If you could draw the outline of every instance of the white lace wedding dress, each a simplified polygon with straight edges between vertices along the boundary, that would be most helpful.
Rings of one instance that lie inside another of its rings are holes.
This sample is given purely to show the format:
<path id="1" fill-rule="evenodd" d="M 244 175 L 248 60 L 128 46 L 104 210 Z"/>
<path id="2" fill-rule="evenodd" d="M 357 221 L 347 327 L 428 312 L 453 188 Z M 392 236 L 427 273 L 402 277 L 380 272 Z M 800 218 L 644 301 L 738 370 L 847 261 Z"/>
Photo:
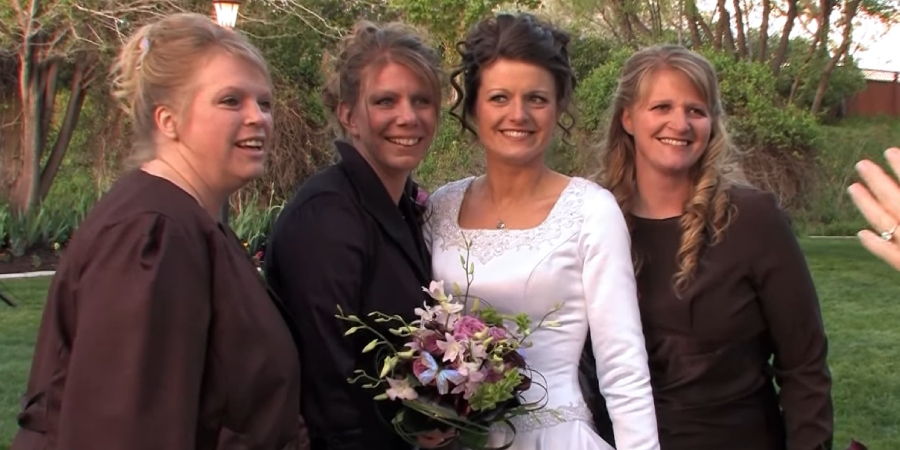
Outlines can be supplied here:
<path id="1" fill-rule="evenodd" d="M 619 450 L 658 450 L 657 427 L 635 285 L 628 232 L 622 215 L 611 193 L 583 178 L 572 178 L 543 224 L 531 229 L 460 229 L 457 220 L 464 195 L 474 177 L 446 184 L 433 194 L 425 236 L 432 252 L 434 280 L 444 280 L 448 292 L 455 282 L 465 289 L 467 277 L 459 259 L 465 255 L 464 236 L 470 243 L 469 261 L 474 263 L 474 278 L 469 294 L 486 301 L 504 313 L 528 313 L 536 322 L 561 301 L 564 307 L 551 318 L 561 321 L 561 327 L 541 329 L 530 336 L 533 346 L 523 352 L 528 364 L 546 378 L 548 405 L 537 413 L 516 418 L 514 423 L 517 431 L 511 450 L 606 450 L 611 448 L 593 429 L 591 414 L 583 399 L 578 380 L 578 364 L 590 328 L 601 391 L 607 402 Z M 491 435 L 492 445 L 502 445 L 509 440 L 502 428 Z M 546 392 L 537 388 L 524 392 L 528 402 L 539 400 Z"/>

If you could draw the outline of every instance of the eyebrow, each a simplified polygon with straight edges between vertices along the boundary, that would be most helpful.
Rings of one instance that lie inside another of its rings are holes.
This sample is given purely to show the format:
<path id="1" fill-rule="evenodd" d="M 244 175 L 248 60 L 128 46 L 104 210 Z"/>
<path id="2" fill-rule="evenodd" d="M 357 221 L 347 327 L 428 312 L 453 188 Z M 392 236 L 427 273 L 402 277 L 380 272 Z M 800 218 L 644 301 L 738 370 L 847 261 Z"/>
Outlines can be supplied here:
<path id="1" fill-rule="evenodd" d="M 667 104 L 675 103 L 671 99 L 667 98 L 661 99 L 649 99 L 646 102 L 647 105 L 655 105 L 664 104 L 669 103 Z M 685 105 L 691 107 L 695 108 L 708 109 L 708 107 L 705 103 L 701 102 L 686 102 Z"/>
<path id="2" fill-rule="evenodd" d="M 404 94 L 394 90 L 375 90 L 367 95 L 366 98 L 370 100 L 379 98 L 390 97 L 399 97 Z M 409 92 L 409 96 L 414 98 L 417 97 L 422 97 L 431 98 L 434 96 L 426 90 L 415 90 Z"/>
<path id="3" fill-rule="evenodd" d="M 509 93 L 510 89 L 498 87 L 494 88 L 487 87 L 487 92 L 491 94 L 496 93 Z M 525 91 L 525 93 L 530 94 L 537 94 L 550 95 L 550 91 L 543 89 L 530 89 Z"/>
<path id="4" fill-rule="evenodd" d="M 228 85 L 216 91 L 215 95 L 216 97 L 235 92 L 265 97 L 272 97 L 273 93 L 271 89 L 266 89 L 257 93 L 253 92 L 253 91 L 243 87 L 235 85 Z"/>

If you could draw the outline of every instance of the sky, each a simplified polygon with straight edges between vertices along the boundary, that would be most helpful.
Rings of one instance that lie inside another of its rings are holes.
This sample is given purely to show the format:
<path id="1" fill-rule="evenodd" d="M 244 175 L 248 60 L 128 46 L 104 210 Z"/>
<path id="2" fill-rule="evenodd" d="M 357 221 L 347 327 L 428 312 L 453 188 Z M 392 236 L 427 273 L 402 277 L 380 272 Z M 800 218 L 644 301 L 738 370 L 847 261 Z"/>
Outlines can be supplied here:
<path id="1" fill-rule="evenodd" d="M 890 27 L 874 22 L 861 24 L 854 31 L 854 40 L 861 48 L 856 50 L 853 55 L 857 60 L 860 67 L 864 69 L 870 69 L 900 72 L 900 24 Z"/>
<path id="2" fill-rule="evenodd" d="M 900 24 L 890 27 L 872 19 L 858 19 L 854 27 L 854 45 L 851 49 L 851 53 L 856 59 L 859 66 L 863 69 L 891 71 L 900 72 Z M 761 22 L 761 14 L 758 7 L 749 14 L 750 27 L 758 27 Z M 698 5 L 702 9 L 708 11 L 715 10 L 716 0 L 699 0 Z M 770 21 L 770 30 L 783 28 L 784 21 L 782 17 L 772 17 Z M 832 29 L 832 42 L 839 42 L 841 29 Z M 796 22 L 792 35 L 796 35 L 803 31 Z M 834 12 L 832 18 L 833 23 L 839 19 L 839 11 Z"/>

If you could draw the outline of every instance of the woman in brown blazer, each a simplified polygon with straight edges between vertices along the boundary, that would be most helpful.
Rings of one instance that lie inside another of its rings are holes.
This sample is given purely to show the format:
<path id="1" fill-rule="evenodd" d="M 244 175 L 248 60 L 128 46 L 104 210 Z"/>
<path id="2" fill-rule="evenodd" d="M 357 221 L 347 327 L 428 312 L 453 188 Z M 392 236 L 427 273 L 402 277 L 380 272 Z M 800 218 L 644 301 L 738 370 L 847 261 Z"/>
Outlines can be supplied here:
<path id="1" fill-rule="evenodd" d="M 300 413 L 300 375 L 294 329 L 282 305 L 268 295 L 265 284 L 233 233 L 215 219 L 227 196 L 262 173 L 272 129 L 272 92 L 268 69 L 259 52 L 242 37 L 201 15 L 177 14 L 141 28 L 124 46 L 114 67 L 115 93 L 130 115 L 140 166 L 124 174 L 87 217 L 72 240 L 50 288 L 13 449 L 97 450 L 308 449 Z"/>

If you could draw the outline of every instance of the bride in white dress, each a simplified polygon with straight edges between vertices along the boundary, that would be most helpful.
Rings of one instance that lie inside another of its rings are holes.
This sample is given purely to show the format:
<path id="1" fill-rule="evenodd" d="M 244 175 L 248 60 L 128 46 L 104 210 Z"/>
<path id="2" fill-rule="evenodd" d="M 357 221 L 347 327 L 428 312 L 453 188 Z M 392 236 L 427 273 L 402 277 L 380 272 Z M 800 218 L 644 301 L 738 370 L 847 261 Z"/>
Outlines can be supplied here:
<path id="1" fill-rule="evenodd" d="M 659 448 L 655 413 L 636 291 L 628 231 L 621 211 L 610 193 L 584 178 L 568 178 L 547 168 L 543 161 L 559 119 L 568 106 L 575 83 L 565 50 L 567 35 L 527 15 L 500 15 L 472 27 L 461 50 L 464 67 L 454 74 L 463 74 L 460 118 L 465 128 L 476 134 L 487 159 L 486 175 L 451 182 L 432 194 L 425 238 L 432 252 L 434 279 L 465 287 L 468 281 L 459 256 L 466 256 L 466 242 L 470 244 L 468 257 L 475 270 L 469 294 L 484 300 L 503 313 L 528 313 L 536 322 L 560 302 L 565 306 L 553 316 L 561 326 L 539 329 L 528 338 L 534 345 L 523 352 L 530 367 L 542 375 L 547 389 L 533 388 L 522 395 L 528 403 L 546 397 L 546 407 L 535 413 L 514 419 L 516 434 L 511 450 L 606 450 L 612 448 L 597 434 L 579 385 L 578 364 L 590 330 L 600 388 L 612 420 L 617 447 L 621 450 L 654 450 Z M 500 427 L 491 434 L 491 445 L 505 445 L 511 437 Z"/>

